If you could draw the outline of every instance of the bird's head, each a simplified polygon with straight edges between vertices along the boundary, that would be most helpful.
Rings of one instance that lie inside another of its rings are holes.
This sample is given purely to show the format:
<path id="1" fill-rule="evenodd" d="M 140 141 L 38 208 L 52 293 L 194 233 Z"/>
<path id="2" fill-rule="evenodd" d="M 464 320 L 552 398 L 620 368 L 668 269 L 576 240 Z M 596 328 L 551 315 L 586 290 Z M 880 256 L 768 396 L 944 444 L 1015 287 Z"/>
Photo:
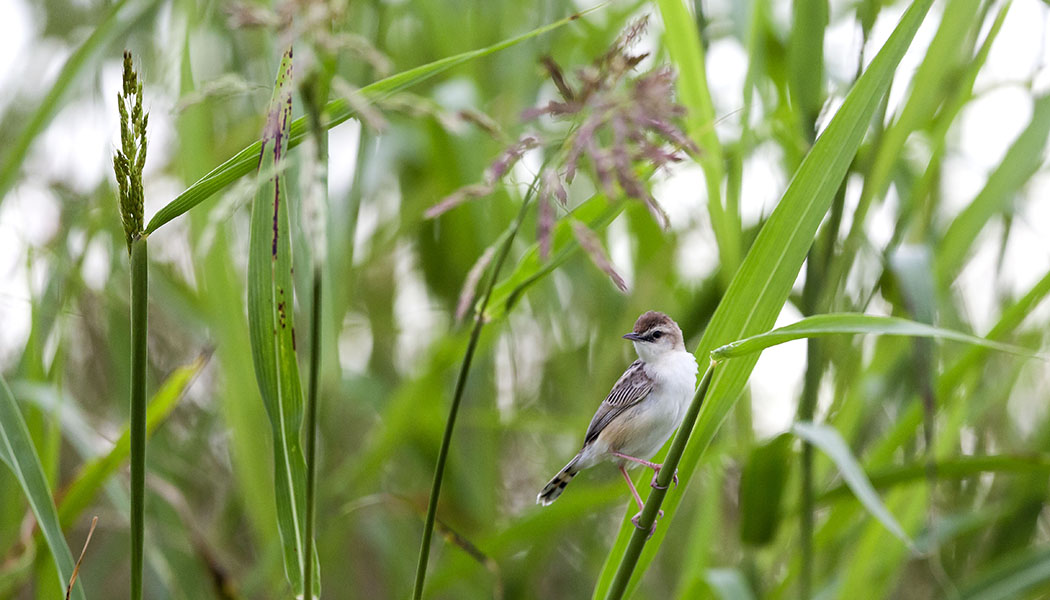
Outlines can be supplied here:
<path id="1" fill-rule="evenodd" d="M 661 312 L 649 311 L 640 316 L 636 322 L 633 331 L 622 337 L 632 341 L 640 358 L 647 362 L 652 362 L 666 353 L 685 349 L 682 331 L 676 323 L 669 317 Z"/>

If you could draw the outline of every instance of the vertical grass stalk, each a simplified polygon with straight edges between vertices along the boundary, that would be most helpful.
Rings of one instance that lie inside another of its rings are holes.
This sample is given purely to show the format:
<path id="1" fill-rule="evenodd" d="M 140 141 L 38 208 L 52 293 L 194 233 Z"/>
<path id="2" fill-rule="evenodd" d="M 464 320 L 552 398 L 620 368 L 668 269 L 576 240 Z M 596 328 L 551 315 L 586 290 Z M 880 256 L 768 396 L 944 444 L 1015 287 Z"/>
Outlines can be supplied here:
<path id="1" fill-rule="evenodd" d="M 653 488 L 644 505 L 637 527 L 633 533 L 606 597 L 609 600 L 618 600 L 623 597 L 632 574 L 647 540 L 652 526 L 659 512 L 660 507 L 672 481 L 711 383 L 716 364 L 713 359 L 709 364 L 697 388 L 688 410 L 673 440 L 658 477 L 657 486 Z"/>
<path id="2" fill-rule="evenodd" d="M 484 315 L 503 264 L 508 256 L 513 241 L 523 222 L 530 201 L 535 192 L 538 181 L 534 180 L 527 193 L 512 228 L 500 247 L 499 252 L 492 264 L 484 292 L 476 310 L 473 325 L 465 354 L 458 377 L 436 464 L 424 525 L 423 535 L 420 548 L 412 599 L 419 600 L 422 596 L 436 515 L 437 505 L 453 431 L 464 391 L 467 378 L 485 320 Z"/>
<path id="3" fill-rule="evenodd" d="M 130 255 L 131 301 L 131 346 L 130 436 L 131 494 L 130 532 L 131 536 L 131 600 L 142 599 L 144 523 L 146 428 L 147 310 L 147 265 L 148 261 L 147 242 L 143 234 L 143 210 L 144 200 L 142 176 L 147 146 L 145 131 L 149 115 L 142 110 L 142 86 L 133 68 L 131 54 L 125 50 L 123 68 L 123 85 L 118 97 L 121 133 L 121 146 L 115 154 L 113 160 L 118 189 L 119 210 Z"/>
<path id="4" fill-rule="evenodd" d="M 130 439 L 131 491 L 131 598 L 137 600 L 142 597 L 144 522 L 146 434 L 146 401 L 147 333 L 147 294 L 148 290 L 147 269 L 147 242 L 145 238 L 138 238 L 131 245 L 131 363 Z"/>
<path id="5" fill-rule="evenodd" d="M 323 76 L 313 72 L 306 77 L 300 91 L 303 98 L 313 140 L 314 158 L 307 162 L 310 166 L 304 225 L 313 246 L 313 267 L 310 336 L 309 388 L 306 400 L 305 433 L 306 488 L 305 493 L 305 541 L 303 566 L 304 598 L 315 598 L 314 564 L 315 550 L 314 537 L 316 506 L 316 480 L 317 464 L 316 457 L 319 372 L 321 361 L 320 347 L 322 304 L 322 265 L 326 257 L 327 241 L 324 234 L 326 226 L 324 215 L 327 204 L 327 133 L 321 122 L 321 113 L 334 68 L 334 59 L 326 54 L 321 59 L 324 70 Z"/>
<path id="6" fill-rule="evenodd" d="M 306 510 L 305 537 L 307 542 L 304 548 L 304 594 L 309 598 L 313 598 L 313 548 L 315 513 L 317 418 L 318 388 L 320 357 L 321 286 L 321 271 L 319 265 L 315 265 L 313 276 L 312 296 L 311 341 L 309 372 L 309 384 L 306 409 Z"/>

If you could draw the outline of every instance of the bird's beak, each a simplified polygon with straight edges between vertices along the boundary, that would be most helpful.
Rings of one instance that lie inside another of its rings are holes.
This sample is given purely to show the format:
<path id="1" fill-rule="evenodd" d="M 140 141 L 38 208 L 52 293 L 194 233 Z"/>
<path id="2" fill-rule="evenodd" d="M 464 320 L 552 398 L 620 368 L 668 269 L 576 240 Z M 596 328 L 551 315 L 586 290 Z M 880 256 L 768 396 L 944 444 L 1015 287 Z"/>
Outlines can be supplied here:
<path id="1" fill-rule="evenodd" d="M 633 332 L 623 335 L 622 337 L 629 340 L 636 341 L 644 341 L 641 335 Z"/>

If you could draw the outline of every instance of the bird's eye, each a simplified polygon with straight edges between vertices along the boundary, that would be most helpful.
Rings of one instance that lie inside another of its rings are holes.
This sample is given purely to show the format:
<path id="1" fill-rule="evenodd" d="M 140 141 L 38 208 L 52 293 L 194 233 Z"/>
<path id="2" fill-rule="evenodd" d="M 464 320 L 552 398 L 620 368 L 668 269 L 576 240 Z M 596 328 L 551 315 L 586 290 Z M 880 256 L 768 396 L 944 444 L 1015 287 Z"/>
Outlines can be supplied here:
<path id="1" fill-rule="evenodd" d="M 659 339 L 663 334 L 663 332 L 658 330 L 659 331 L 655 331 L 652 335 L 653 339 Z"/>

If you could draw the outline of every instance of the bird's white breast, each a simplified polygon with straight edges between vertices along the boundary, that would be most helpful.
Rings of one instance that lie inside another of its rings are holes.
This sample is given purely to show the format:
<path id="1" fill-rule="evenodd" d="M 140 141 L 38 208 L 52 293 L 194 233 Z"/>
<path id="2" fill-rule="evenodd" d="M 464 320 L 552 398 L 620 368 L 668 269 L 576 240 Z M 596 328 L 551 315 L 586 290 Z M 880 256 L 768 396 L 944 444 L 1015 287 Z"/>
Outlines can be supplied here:
<path id="1" fill-rule="evenodd" d="M 632 409 L 634 414 L 629 416 L 635 433 L 619 452 L 640 458 L 647 459 L 659 451 L 682 421 L 694 393 L 697 373 L 697 364 L 693 355 L 684 351 L 666 352 L 655 361 L 645 363 L 645 368 L 654 382 L 653 390 L 647 398 Z"/>

